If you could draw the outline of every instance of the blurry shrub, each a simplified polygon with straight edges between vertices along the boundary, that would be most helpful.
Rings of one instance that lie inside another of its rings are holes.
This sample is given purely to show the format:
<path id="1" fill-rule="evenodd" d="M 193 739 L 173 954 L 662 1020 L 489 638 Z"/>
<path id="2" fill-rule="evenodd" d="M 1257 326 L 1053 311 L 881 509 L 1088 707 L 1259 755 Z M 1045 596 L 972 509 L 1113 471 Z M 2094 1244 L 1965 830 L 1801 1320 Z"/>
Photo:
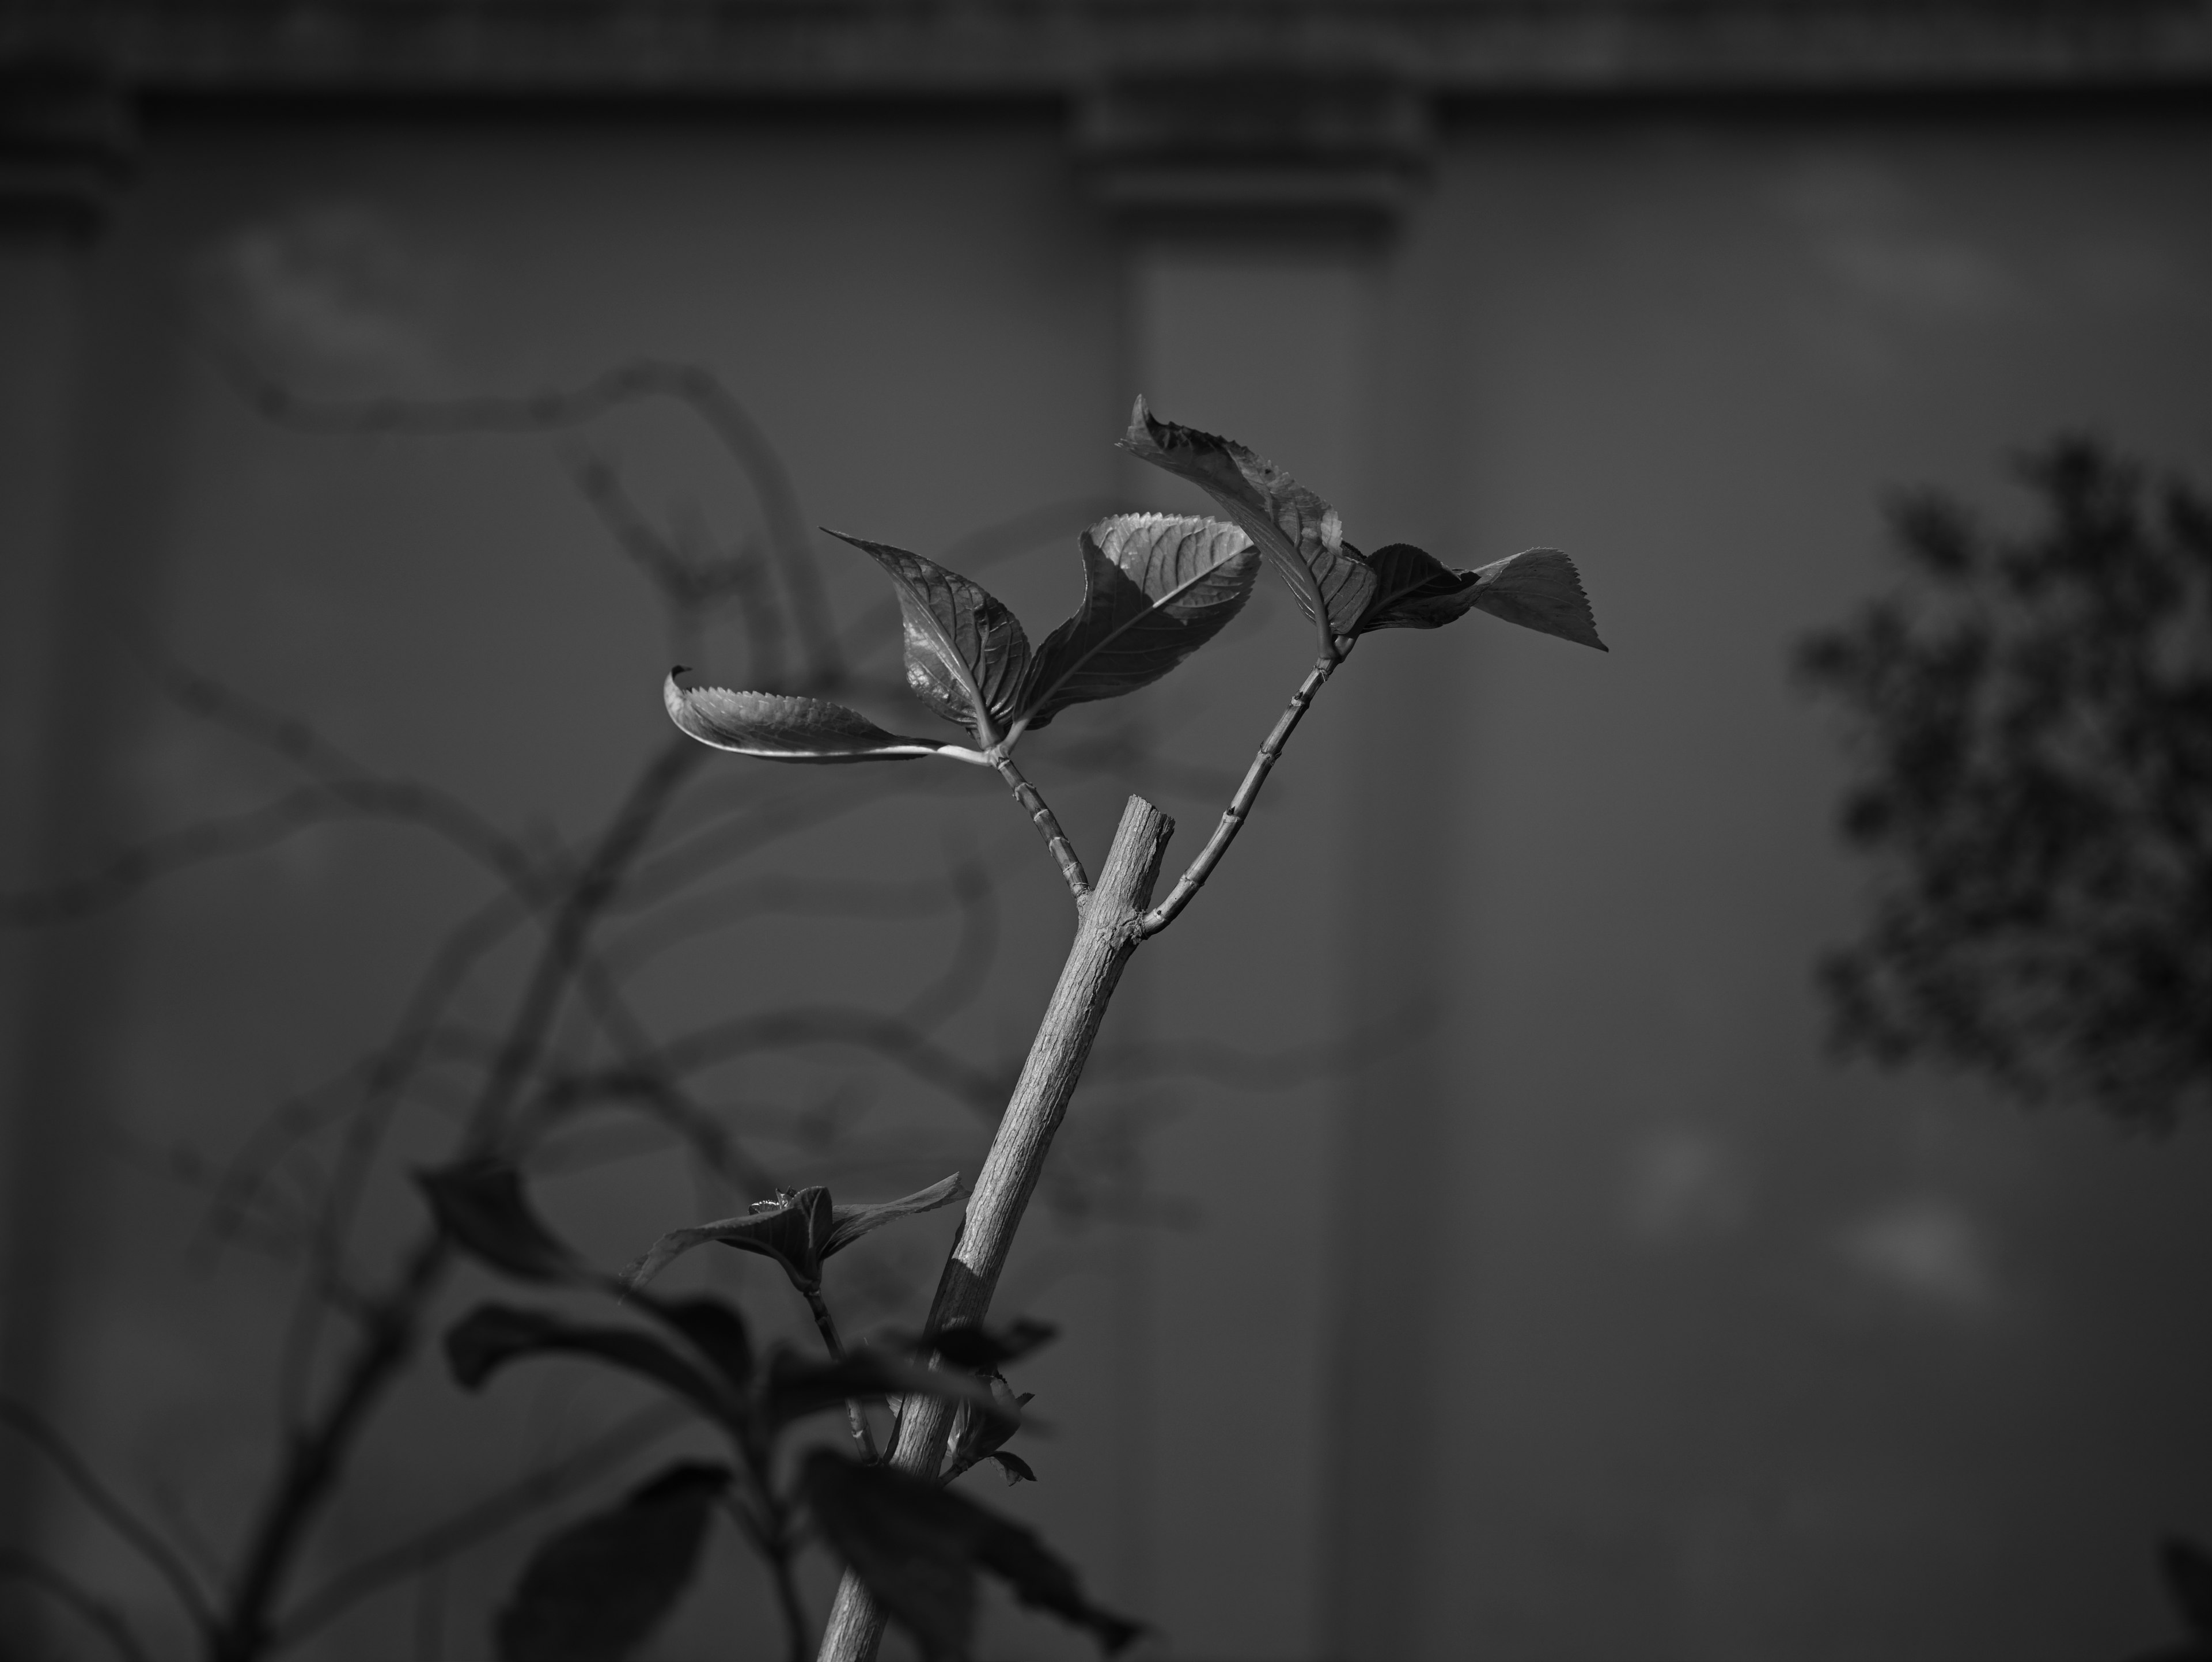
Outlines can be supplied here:
<path id="1" fill-rule="evenodd" d="M 1841 803 L 1841 830 L 1878 873 L 1871 917 L 1858 941 L 1826 956 L 1820 969 L 1839 1046 L 1890 1064 L 1932 1060 L 1980 1075 L 2021 1099 L 2087 1102 L 2128 1122 L 2160 1126 L 2212 1098 L 2212 504 L 2181 479 L 2161 479 L 2087 439 L 2064 439 L 2022 457 L 2016 467 L 2039 511 L 2025 532 L 1998 531 L 1966 506 L 1930 490 L 1904 496 L 1891 516 L 1906 581 L 1844 623 L 1802 640 L 1796 663 L 1803 683 L 1841 708 L 1858 774 Z"/>

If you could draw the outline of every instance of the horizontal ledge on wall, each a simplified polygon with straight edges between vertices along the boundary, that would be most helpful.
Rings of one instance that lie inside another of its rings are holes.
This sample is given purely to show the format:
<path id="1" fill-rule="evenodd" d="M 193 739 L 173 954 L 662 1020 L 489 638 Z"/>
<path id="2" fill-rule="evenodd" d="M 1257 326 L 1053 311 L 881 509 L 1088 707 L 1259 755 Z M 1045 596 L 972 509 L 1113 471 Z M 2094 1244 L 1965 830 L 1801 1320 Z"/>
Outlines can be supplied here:
<path id="1" fill-rule="evenodd" d="M 1103 79 L 1145 64 L 1330 70 L 1346 64 L 1382 64 L 1441 96 L 1945 89 L 2112 88 L 2212 84 L 2212 0 L 20 0 L 0 16 L 0 61 L 62 49 L 103 62 L 132 89 L 165 94 L 539 95 L 1079 96 Z"/>
<path id="2" fill-rule="evenodd" d="M 0 63 L 0 230 L 32 229 L 83 236 L 95 231 L 118 188 L 128 177 L 137 144 L 133 112 L 110 78 L 82 61 L 25 54 Z"/>
<path id="3" fill-rule="evenodd" d="M 1167 231 L 1262 232 L 1293 226 L 1303 238 L 1330 227 L 1357 236 L 1388 230 L 1399 218 L 1428 170 L 1433 143 L 1431 98 L 1401 75 L 1358 66 L 1356 62 L 1326 73 L 1282 66 L 1175 67 L 1116 74 L 1075 101 L 1074 143 L 1095 201 L 1126 223 Z"/>

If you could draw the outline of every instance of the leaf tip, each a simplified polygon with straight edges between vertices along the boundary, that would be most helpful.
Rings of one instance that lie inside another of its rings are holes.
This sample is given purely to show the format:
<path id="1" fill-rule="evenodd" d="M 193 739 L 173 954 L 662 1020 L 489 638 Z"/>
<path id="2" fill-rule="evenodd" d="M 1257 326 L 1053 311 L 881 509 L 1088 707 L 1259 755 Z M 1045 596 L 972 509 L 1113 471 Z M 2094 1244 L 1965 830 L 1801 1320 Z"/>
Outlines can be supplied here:
<path id="1" fill-rule="evenodd" d="M 1133 401 L 1128 426 L 1122 438 L 1115 442 L 1117 447 L 1146 460 L 1152 460 L 1162 449 L 1161 436 L 1166 427 L 1152 412 L 1146 397 L 1139 393 Z"/>
<path id="2" fill-rule="evenodd" d="M 1480 569 L 1472 596 L 1472 605 L 1506 621 L 1610 653 L 1597 634 L 1593 612 L 1572 557 L 1558 549 L 1541 547 L 1528 550 Z"/>
<path id="3" fill-rule="evenodd" d="M 689 673 L 688 667 L 679 665 L 671 668 L 664 680 L 663 697 L 665 710 L 678 728 L 694 738 L 698 736 L 692 729 L 690 719 L 690 698 L 688 691 L 678 684 L 678 676 Z"/>

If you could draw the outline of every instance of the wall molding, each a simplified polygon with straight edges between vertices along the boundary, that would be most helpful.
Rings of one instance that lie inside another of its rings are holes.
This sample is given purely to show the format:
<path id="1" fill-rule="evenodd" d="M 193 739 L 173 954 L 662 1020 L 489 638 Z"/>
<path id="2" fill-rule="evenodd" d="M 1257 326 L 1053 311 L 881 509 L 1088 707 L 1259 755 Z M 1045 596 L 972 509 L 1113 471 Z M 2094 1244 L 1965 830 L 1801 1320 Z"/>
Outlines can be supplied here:
<path id="1" fill-rule="evenodd" d="M 103 63 L 135 92 L 165 95 L 762 96 L 942 98 L 1079 96 L 1113 77 L 1159 70 L 1376 70 L 1443 98 L 2212 88 L 2212 0 L 0 0 L 0 61 L 60 52 Z"/>

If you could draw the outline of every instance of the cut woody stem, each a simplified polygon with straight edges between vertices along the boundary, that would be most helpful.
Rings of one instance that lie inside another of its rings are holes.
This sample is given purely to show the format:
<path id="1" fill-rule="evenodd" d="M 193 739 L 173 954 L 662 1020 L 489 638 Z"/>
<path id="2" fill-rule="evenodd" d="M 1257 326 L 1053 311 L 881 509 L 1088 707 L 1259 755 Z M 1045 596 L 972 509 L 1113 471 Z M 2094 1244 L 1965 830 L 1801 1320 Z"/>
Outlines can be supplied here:
<path id="1" fill-rule="evenodd" d="M 1022 1215 L 1122 970 L 1141 939 L 1139 929 L 1173 825 L 1157 807 L 1133 795 L 1127 803 L 1097 885 L 1082 911 L 1073 947 L 967 1207 L 960 1233 L 940 1279 L 928 1321 L 931 1333 L 981 1325 Z M 884 1625 L 881 1605 L 848 1569 L 842 1580 L 818 1654 L 819 1662 L 864 1662 L 873 1655 Z M 889 1461 L 894 1470 L 928 1480 L 938 1475 L 952 1413 L 943 1399 L 908 1397 Z"/>
<path id="2" fill-rule="evenodd" d="M 1147 911 L 1173 822 L 1139 796 L 1129 798 L 1097 886 L 1085 896 L 1079 862 L 1041 794 L 1001 755 L 992 759 L 1046 837 L 1078 898 L 1080 918 L 1069 954 L 964 1213 L 961 1230 L 940 1279 L 927 1322 L 930 1334 L 981 1325 L 1024 1210 L 1123 969 L 1139 945 L 1175 920 L 1218 864 L 1302 716 L 1350 643 L 1340 641 L 1336 655 L 1317 661 L 1267 737 L 1210 840 L 1160 907 Z M 817 1662 L 872 1662 L 884 1629 L 884 1612 L 859 1578 L 848 1569 L 842 1578 Z M 887 1463 L 896 1470 L 926 1480 L 938 1476 L 955 1409 L 945 1399 L 908 1397 Z"/>

